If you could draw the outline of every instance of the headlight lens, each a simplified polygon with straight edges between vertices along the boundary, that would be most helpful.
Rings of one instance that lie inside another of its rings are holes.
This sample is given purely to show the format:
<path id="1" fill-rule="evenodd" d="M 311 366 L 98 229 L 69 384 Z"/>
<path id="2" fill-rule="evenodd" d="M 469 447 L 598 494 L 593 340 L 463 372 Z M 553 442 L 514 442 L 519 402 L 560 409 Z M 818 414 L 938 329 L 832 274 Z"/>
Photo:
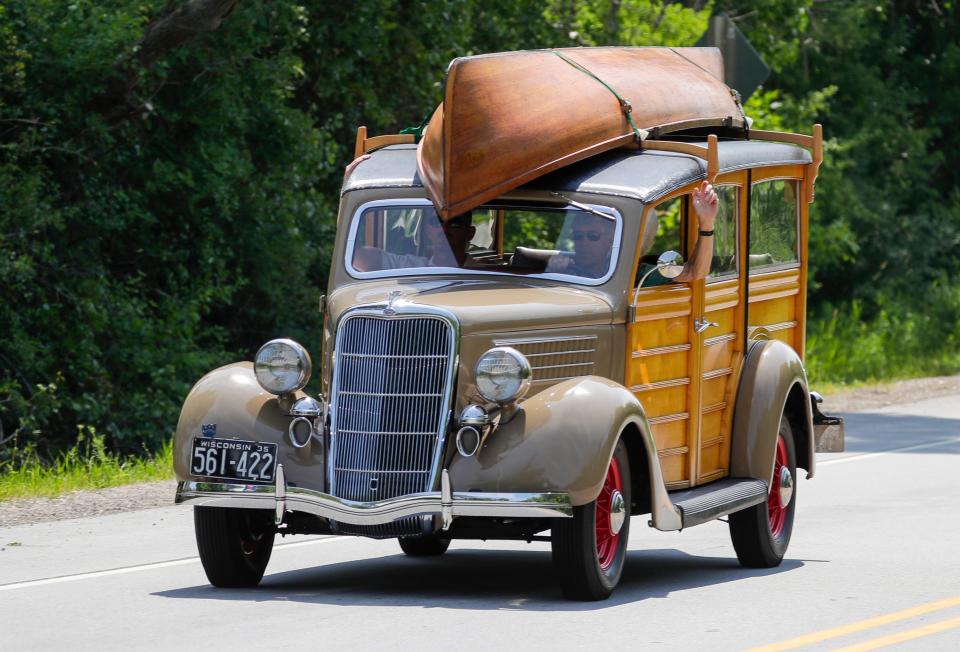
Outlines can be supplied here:
<path id="1" fill-rule="evenodd" d="M 475 373 L 475 379 L 478 391 L 486 399 L 493 402 L 504 403 L 513 401 L 523 397 L 528 389 L 531 381 L 531 367 L 526 358 L 518 351 L 510 347 L 496 347 L 483 354 L 477 362 Z"/>
<path id="2" fill-rule="evenodd" d="M 311 360 L 306 350 L 297 342 L 287 339 L 276 339 L 268 342 L 261 347 L 256 356 L 254 366 L 255 374 L 259 383 L 266 391 L 276 394 L 283 394 L 298 390 L 305 386 L 309 380 L 312 369 Z"/>

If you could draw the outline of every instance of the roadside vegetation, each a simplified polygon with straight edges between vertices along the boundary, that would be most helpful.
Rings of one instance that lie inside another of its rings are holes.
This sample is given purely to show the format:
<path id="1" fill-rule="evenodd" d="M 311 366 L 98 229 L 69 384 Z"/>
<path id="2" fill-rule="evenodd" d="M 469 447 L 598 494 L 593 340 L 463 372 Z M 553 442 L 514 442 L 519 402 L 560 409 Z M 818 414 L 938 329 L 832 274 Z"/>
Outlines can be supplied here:
<path id="1" fill-rule="evenodd" d="M 78 442 L 68 449 L 57 454 L 52 461 L 45 461 L 35 455 L 21 455 L 19 463 L 7 462 L 0 469 L 0 501 L 18 498 L 26 498 L 42 496 L 51 497 L 78 490 L 100 489 L 127 484 L 165 480 L 173 478 L 172 441 L 165 442 L 158 452 L 123 456 L 109 452 L 106 448 L 103 437 L 90 430 L 78 436 Z"/>
<path id="2" fill-rule="evenodd" d="M 773 71 L 745 107 L 758 128 L 806 132 L 815 120 L 825 124 L 825 157 L 811 214 L 808 361 L 813 382 L 845 384 L 960 371 L 960 130 L 954 129 L 960 88 L 942 81 L 960 77 L 960 3 L 863 0 L 827 3 L 814 0 L 375 0 L 360 3 L 232 2 L 225 0 L 34 0 L 25 3 L 0 0 L 0 500 L 18 486 L 44 492 L 169 476 L 168 442 L 183 399 L 195 379 L 218 365 L 250 357 L 263 340 L 282 335 L 317 342 L 317 297 L 325 289 L 342 170 L 351 157 L 358 124 L 378 135 L 421 123 L 441 99 L 444 70 L 453 57 L 493 51 L 585 45 L 694 45 L 715 13 L 728 12 Z M 223 14 L 194 30 L 156 29 L 182 8 L 218 6 Z"/>
<path id="3" fill-rule="evenodd" d="M 841 307 L 822 305 L 808 323 L 806 364 L 811 383 L 820 386 L 858 385 L 929 376 L 951 375 L 960 372 L 960 333 L 956 326 L 960 321 L 960 287 L 949 290 L 934 287 L 928 290 L 928 308 L 922 312 L 910 308 L 909 304 L 895 303 L 883 306 L 870 317 L 865 316 L 864 302 L 856 301 Z"/>

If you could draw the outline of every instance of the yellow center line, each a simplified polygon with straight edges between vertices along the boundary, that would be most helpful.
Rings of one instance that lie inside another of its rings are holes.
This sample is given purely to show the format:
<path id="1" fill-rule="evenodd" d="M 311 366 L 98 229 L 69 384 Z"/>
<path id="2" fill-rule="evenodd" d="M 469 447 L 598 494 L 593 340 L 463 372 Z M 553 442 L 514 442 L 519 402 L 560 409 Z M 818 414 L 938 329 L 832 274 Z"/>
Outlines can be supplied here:
<path id="1" fill-rule="evenodd" d="M 861 643 L 838 649 L 833 652 L 867 652 L 898 643 L 949 630 L 960 626 L 960 617 L 941 621 L 909 630 L 880 637 Z"/>
<path id="2" fill-rule="evenodd" d="M 960 596 L 953 597 L 920 605 L 896 612 L 859 621 L 845 625 L 808 634 L 769 645 L 753 648 L 746 652 L 777 652 L 794 649 L 854 633 L 878 627 L 891 623 L 936 611 L 953 607 L 960 606 Z"/>

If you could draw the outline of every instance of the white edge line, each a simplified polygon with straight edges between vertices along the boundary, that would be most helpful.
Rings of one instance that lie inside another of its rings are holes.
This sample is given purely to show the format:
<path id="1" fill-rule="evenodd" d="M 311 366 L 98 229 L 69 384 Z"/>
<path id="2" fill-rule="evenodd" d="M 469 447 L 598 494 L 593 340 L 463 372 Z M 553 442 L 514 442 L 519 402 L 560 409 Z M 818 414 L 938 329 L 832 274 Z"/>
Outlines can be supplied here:
<path id="1" fill-rule="evenodd" d="M 953 438 L 904 447 L 880 451 L 857 455 L 852 455 L 838 459 L 823 461 L 817 461 L 816 467 L 863 460 L 879 456 L 900 452 L 930 448 L 958 442 L 960 442 L 960 437 Z"/>
<path id="2" fill-rule="evenodd" d="M 143 571 L 192 564 L 199 562 L 199 557 L 192 557 L 183 559 L 173 560 L 105 570 L 34 580 L 30 580 L 0 585 L 0 592 L 33 587 L 77 581 L 126 574 Z M 284 543 L 275 545 L 274 549 L 286 549 L 344 540 L 351 537 L 331 536 L 307 541 Z"/>

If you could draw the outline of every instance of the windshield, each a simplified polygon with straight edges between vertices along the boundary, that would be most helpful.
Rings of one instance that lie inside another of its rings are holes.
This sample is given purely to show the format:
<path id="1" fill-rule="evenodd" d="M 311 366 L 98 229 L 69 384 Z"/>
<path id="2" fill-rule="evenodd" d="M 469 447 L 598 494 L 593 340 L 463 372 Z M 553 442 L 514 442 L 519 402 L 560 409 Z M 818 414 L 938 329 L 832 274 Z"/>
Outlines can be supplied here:
<path id="1" fill-rule="evenodd" d="M 621 230 L 620 216 L 611 208 L 590 206 L 591 212 L 574 207 L 556 208 L 513 206 L 484 206 L 442 223 L 430 202 L 373 202 L 359 209 L 352 224 L 347 249 L 348 271 L 359 278 L 432 273 L 496 273 L 568 279 L 587 284 L 597 284 L 608 279 L 616 262 Z"/>

